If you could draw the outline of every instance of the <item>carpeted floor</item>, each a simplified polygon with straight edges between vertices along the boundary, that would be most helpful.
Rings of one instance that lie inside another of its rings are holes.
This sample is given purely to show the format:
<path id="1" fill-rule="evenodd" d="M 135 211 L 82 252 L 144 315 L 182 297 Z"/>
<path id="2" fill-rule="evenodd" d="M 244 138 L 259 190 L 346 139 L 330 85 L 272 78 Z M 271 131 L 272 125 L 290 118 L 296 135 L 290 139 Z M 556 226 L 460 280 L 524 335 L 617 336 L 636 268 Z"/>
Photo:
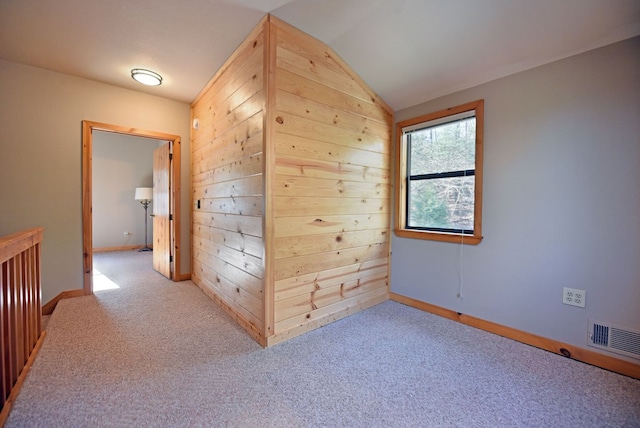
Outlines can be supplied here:
<path id="1" fill-rule="evenodd" d="M 388 302 L 266 350 L 257 345 L 191 282 L 172 283 L 152 270 L 150 253 L 125 252 L 94 254 L 96 268 L 121 288 L 101 291 L 92 296 L 61 301 L 50 320 L 45 341 L 7 422 L 7 427 L 171 426 L 290 427 L 384 427 L 500 427 L 505 426 L 640 427 L 640 381 L 593 367 L 392 302 Z"/>

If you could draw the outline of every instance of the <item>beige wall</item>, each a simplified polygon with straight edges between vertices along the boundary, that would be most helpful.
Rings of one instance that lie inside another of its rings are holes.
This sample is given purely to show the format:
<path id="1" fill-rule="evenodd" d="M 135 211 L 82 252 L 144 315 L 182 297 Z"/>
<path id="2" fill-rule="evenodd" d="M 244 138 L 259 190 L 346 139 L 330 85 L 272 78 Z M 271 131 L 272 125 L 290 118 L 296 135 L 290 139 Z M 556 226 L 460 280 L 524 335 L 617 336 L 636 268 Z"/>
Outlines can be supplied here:
<path id="1" fill-rule="evenodd" d="M 64 290 L 82 289 L 82 264 L 81 149 L 81 120 L 87 120 L 180 135 L 182 140 L 182 176 L 181 273 L 186 273 L 190 266 L 189 221 L 189 128 L 190 112 L 187 104 L 49 71 L 0 60 L 0 236 L 31 227 L 41 226 L 45 228 L 42 255 L 43 302 L 47 302 Z"/>
<path id="2" fill-rule="evenodd" d="M 139 201 L 134 200 L 135 187 L 153 187 L 153 153 L 155 149 L 166 143 L 166 141 L 101 131 L 96 131 L 93 135 L 92 184 L 93 210 L 93 249 L 99 249 L 129 246 L 145 246 L 144 208 Z M 147 243 L 152 244 L 153 222 L 150 217 L 147 222 Z M 148 208 L 148 214 L 153 214 L 153 201 Z M 126 237 L 124 231 L 131 233 Z"/>

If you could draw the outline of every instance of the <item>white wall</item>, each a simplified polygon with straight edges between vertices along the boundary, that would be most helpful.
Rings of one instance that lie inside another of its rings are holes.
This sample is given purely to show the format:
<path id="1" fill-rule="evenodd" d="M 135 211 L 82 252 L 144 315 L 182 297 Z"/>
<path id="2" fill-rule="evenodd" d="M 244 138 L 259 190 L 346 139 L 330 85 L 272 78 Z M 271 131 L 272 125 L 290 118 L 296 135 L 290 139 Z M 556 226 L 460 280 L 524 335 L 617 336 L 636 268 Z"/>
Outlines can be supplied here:
<path id="1" fill-rule="evenodd" d="M 485 102 L 483 242 L 476 247 L 451 244 L 393 237 L 391 290 L 396 293 L 538 335 L 586 348 L 588 319 L 640 330 L 640 37 L 625 41 L 488 83 L 397 112 L 397 121 L 483 98 Z M 587 290 L 586 309 L 568 306 L 561 303 L 563 286 Z M 463 276 L 463 299 L 456 298 Z"/>
<path id="2" fill-rule="evenodd" d="M 153 187 L 153 150 L 167 142 L 153 139 L 106 132 L 94 131 L 93 138 L 93 180 L 92 184 L 93 200 L 93 249 L 145 245 L 144 209 L 139 201 L 134 200 L 135 187 Z M 153 236 L 152 219 L 147 218 L 147 243 L 151 245 Z M 153 202 L 148 206 L 148 214 L 153 214 Z M 130 233 L 129 237 L 124 235 L 125 231 Z"/>
<path id="3" fill-rule="evenodd" d="M 41 226 L 45 227 L 42 257 L 43 302 L 47 302 L 64 290 L 81 289 L 83 274 L 81 179 L 81 120 L 87 120 L 173 134 L 181 136 L 182 151 L 181 180 L 182 187 L 181 200 L 181 273 L 187 273 L 190 265 L 189 222 L 190 203 L 189 136 L 190 110 L 187 104 L 49 71 L 0 60 L 0 236 L 32 227 Z"/>

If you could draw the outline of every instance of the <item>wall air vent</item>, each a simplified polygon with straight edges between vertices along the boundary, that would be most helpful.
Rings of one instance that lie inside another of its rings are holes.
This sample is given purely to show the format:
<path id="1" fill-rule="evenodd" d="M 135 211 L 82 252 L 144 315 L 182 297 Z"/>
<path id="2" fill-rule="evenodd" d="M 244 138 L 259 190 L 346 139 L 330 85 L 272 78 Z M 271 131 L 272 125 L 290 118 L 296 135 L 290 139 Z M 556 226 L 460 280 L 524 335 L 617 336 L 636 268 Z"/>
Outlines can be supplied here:
<path id="1" fill-rule="evenodd" d="M 607 324 L 596 322 L 590 322 L 588 345 L 603 349 L 640 360 L 640 332 Z"/>

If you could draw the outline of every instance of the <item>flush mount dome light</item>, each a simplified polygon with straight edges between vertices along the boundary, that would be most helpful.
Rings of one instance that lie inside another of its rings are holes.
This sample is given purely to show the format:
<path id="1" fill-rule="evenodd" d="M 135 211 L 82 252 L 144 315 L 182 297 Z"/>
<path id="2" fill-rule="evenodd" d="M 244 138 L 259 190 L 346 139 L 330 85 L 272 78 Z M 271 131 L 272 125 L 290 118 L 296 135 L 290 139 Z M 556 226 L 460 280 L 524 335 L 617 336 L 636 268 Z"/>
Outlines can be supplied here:
<path id="1" fill-rule="evenodd" d="M 143 84 L 150 86 L 159 86 L 162 82 L 162 78 L 159 74 L 149 70 L 143 69 L 131 69 L 131 75 L 133 79 Z"/>

